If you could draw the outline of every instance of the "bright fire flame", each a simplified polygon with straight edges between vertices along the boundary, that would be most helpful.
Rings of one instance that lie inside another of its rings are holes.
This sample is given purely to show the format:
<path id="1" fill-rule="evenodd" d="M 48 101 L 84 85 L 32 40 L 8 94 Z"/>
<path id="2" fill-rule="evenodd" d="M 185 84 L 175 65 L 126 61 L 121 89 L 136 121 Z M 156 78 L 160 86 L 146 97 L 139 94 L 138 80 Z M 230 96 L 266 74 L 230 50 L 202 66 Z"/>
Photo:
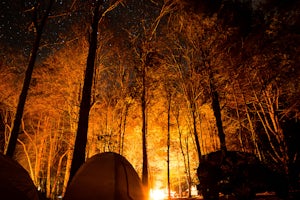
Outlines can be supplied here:
<path id="1" fill-rule="evenodd" d="M 168 199 L 168 190 L 166 189 L 150 189 L 150 199 L 153 200 L 161 200 Z M 175 197 L 176 193 L 176 192 L 171 190 L 170 192 L 170 196 L 173 197 Z"/>
<path id="2" fill-rule="evenodd" d="M 150 192 L 150 198 L 153 200 L 162 200 L 166 198 L 167 196 L 164 190 L 165 189 L 151 189 Z"/>

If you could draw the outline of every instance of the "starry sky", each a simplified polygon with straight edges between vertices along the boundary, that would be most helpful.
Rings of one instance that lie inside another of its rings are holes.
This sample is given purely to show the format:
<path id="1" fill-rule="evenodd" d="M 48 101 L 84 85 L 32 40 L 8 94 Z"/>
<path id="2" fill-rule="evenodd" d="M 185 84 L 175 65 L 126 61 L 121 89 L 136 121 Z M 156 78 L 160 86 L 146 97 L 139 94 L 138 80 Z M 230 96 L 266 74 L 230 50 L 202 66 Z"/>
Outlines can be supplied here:
<path id="1" fill-rule="evenodd" d="M 28 33 L 27 29 L 29 28 L 29 19 L 28 13 L 21 11 L 24 10 L 25 12 L 25 5 L 23 6 L 18 5 L 16 2 L 12 1 L 5 0 L 1 0 L 0 21 L 0 42 L 2 47 L 5 46 L 4 48 L 10 47 L 12 48 L 19 47 L 23 47 L 28 48 L 26 42 L 24 41 L 28 40 L 32 40 L 32 36 Z"/>
<path id="2" fill-rule="evenodd" d="M 26 56 L 28 56 L 32 47 L 35 34 L 35 29 L 32 22 L 33 14 L 32 8 L 36 5 L 36 1 L 17 0 L 13 1 L 9 0 L 1 0 L 0 21 L 0 43 L 3 51 L 8 48 L 18 51 L 19 50 Z M 72 4 L 73 0 L 56 0 L 52 8 L 50 14 L 43 32 L 39 55 L 47 54 L 52 50 L 60 48 L 64 43 L 77 37 L 79 33 L 75 33 L 72 27 L 75 23 L 79 23 L 78 27 L 80 27 L 88 13 L 85 7 L 81 7 L 81 9 Z M 38 11 L 38 19 L 41 19 L 48 5 L 48 1 L 41 1 Z"/>
<path id="3" fill-rule="evenodd" d="M 89 0 L 85 1 L 79 0 L 56 0 L 51 10 L 50 14 L 43 32 L 42 38 L 40 46 L 39 57 L 44 57 L 55 50 L 60 48 L 66 43 L 70 41 L 75 40 L 83 35 L 87 36 L 91 20 L 92 8 L 93 1 Z M 35 34 L 35 30 L 32 21 L 33 13 L 32 9 L 39 1 L 38 18 L 41 19 L 48 5 L 49 0 L 45 1 L 29 0 L 1 0 L 0 19 L 0 44 L 2 48 L 2 54 L 5 49 L 10 49 L 14 51 L 19 51 L 25 56 L 29 56 L 32 46 Z M 142 30 L 141 23 L 141 19 L 146 19 L 159 14 L 159 5 L 154 5 L 151 1 L 137 0 L 126 0 L 124 4 L 120 5 L 106 16 L 106 22 L 103 28 L 112 30 L 113 33 L 121 36 L 124 31 L 129 29 L 137 34 Z M 109 0 L 104 1 L 107 7 L 109 4 Z"/>

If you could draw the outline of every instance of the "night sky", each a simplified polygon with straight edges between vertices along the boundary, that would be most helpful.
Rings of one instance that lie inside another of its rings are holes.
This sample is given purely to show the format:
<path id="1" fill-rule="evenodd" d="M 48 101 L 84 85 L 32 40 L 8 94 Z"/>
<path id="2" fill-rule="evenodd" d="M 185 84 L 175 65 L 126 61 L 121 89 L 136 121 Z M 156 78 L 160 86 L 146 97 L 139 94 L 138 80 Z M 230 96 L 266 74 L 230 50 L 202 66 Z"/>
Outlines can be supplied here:
<path id="1" fill-rule="evenodd" d="M 35 1 L 19 1 L 2 0 L 1 3 L 0 26 L 0 43 L 3 49 L 8 49 L 19 50 L 26 56 L 28 56 L 32 47 L 35 34 L 35 29 L 32 22 L 33 14 L 32 9 Z M 86 18 L 88 13 L 83 5 L 79 10 L 75 4 L 72 8 L 71 0 L 64 1 L 60 0 L 55 2 L 51 10 L 51 12 L 43 32 L 39 55 L 43 57 L 43 56 L 56 49 L 59 49 L 64 43 L 77 38 L 80 33 L 73 30 L 72 27 L 76 22 L 78 27 L 84 27 L 83 22 Z M 38 19 L 40 20 L 44 14 L 44 10 L 47 8 L 47 4 L 40 4 L 38 11 Z M 42 1 L 47 3 L 50 1 Z"/>
<path id="2" fill-rule="evenodd" d="M 52 8 L 50 14 L 43 32 L 38 59 L 45 57 L 50 53 L 58 49 L 68 42 L 73 41 L 83 36 L 87 37 L 91 20 L 92 8 L 92 1 L 56 0 Z M 20 51 L 20 53 L 26 57 L 28 57 L 32 48 L 32 46 L 35 34 L 35 30 L 32 21 L 33 13 L 32 9 L 38 1 L 18 0 L 14 1 L 8 0 L 1 0 L 0 23 L 0 43 L 3 49 L 2 53 L 4 53 L 4 49 L 12 51 Z M 160 5 L 151 3 L 150 1 L 143 1 L 129 0 L 106 15 L 106 22 L 102 25 L 102 29 L 111 30 L 116 37 L 122 36 L 126 31 L 130 30 L 134 34 L 138 35 L 142 29 L 141 24 L 141 19 L 145 19 L 147 24 L 147 19 L 148 19 L 159 14 L 159 7 Z M 39 15 L 38 18 L 41 19 L 47 6 L 49 1 L 40 1 L 42 2 L 38 10 Z M 109 1 L 105 1 L 105 6 L 109 6 Z"/>
<path id="3" fill-rule="evenodd" d="M 25 5 L 23 6 L 18 5 L 17 3 L 13 1 L 3 0 L 1 1 L 0 22 L 0 43 L 3 49 L 4 48 L 16 48 L 20 47 L 26 51 L 29 47 L 30 42 L 28 41 L 32 40 L 32 34 L 30 34 L 28 30 L 30 26 L 29 18 L 28 12 L 23 12 L 27 9 L 25 9 Z"/>

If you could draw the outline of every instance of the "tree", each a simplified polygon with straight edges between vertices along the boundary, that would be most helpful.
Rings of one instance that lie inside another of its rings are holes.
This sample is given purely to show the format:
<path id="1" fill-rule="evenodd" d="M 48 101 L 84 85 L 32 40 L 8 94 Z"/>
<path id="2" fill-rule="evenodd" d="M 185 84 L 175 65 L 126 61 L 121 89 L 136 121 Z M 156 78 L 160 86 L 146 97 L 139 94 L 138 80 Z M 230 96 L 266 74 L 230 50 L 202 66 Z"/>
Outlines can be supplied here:
<path id="1" fill-rule="evenodd" d="M 168 121 L 167 119 L 168 125 L 167 124 L 168 129 L 167 134 L 168 135 L 167 144 L 167 161 L 168 165 L 167 169 L 168 173 L 168 194 L 169 198 L 171 197 L 170 180 L 170 111 L 171 97 L 169 97 L 168 100 L 168 111 L 167 109 L 168 117 Z"/>
<path id="2" fill-rule="evenodd" d="M 0 65 L 0 79 L 2 80 L 0 86 L 0 128 L 0 142 L 1 148 L 0 152 L 4 153 L 7 148 L 12 126 L 13 126 L 13 119 L 15 115 L 15 109 L 17 102 L 18 98 L 15 91 L 19 91 L 21 83 L 18 79 L 17 74 L 24 70 L 20 68 L 17 71 L 15 66 L 23 62 L 23 58 L 20 56 L 16 56 L 22 53 L 12 51 L 7 47 L 2 49 L 1 48 L 1 52 L 8 52 L 10 53 L 1 55 L 3 59 Z M 13 55 L 16 53 L 17 55 Z"/>
<path id="3" fill-rule="evenodd" d="M 136 72 L 137 79 L 138 97 L 141 105 L 142 127 L 142 148 L 143 156 L 142 177 L 142 181 L 148 193 L 149 192 L 148 167 L 147 139 L 147 128 L 148 130 L 147 119 L 148 105 L 150 100 L 149 98 L 149 92 L 153 86 L 153 83 L 151 77 L 152 72 L 150 72 L 152 67 L 155 67 L 155 60 L 153 57 L 157 54 L 155 46 L 156 40 L 156 33 L 159 26 L 165 16 L 172 12 L 177 2 L 158 2 L 155 12 L 160 12 L 157 16 L 152 13 L 143 20 L 142 27 L 142 31 L 141 35 L 131 38 L 131 40 L 135 48 L 135 53 L 137 57 L 139 67 L 137 67 Z M 150 23 L 144 23 L 145 21 L 150 21 Z M 149 10 L 153 9 L 149 5 Z M 146 10 L 144 15 L 148 14 Z M 148 8 L 146 5 L 145 8 Z"/>
<path id="4" fill-rule="evenodd" d="M 290 134 L 283 128 L 285 123 L 291 119 L 284 114 L 283 110 L 288 111 L 291 105 L 295 105 L 293 100 L 287 104 L 289 96 L 295 96 L 295 91 L 292 82 L 296 83 L 295 78 L 299 76 L 298 71 L 294 67 L 298 59 L 294 53 L 298 52 L 297 47 L 300 44 L 290 41 L 298 41 L 298 37 L 293 30 L 297 23 L 296 22 L 297 15 L 295 11 L 299 9 L 299 3 L 294 2 L 284 3 L 278 3 L 259 2 L 262 4 L 259 8 L 253 5 L 253 11 L 256 14 L 252 16 L 252 30 L 240 41 L 236 40 L 231 47 L 228 55 L 232 63 L 232 68 L 230 72 L 235 78 L 230 79 L 236 86 L 235 96 L 240 96 L 236 100 L 236 106 L 242 121 L 241 125 L 245 139 L 247 138 L 251 145 L 245 150 L 255 149 L 255 152 L 261 160 L 287 173 L 289 156 L 287 154 L 289 148 L 285 137 Z M 226 107 L 229 108 L 232 103 L 228 102 Z M 230 102 L 232 96 L 228 98 Z"/>
<path id="5" fill-rule="evenodd" d="M 98 29 L 99 23 L 104 15 L 109 11 L 117 6 L 121 1 L 117 1 L 105 11 L 103 8 L 103 2 L 104 1 L 100 0 L 95 2 L 93 13 L 93 18 L 91 26 L 92 30 L 90 37 L 89 49 L 86 66 L 84 82 L 80 106 L 79 115 L 78 127 L 75 141 L 75 145 L 73 154 L 73 158 L 70 173 L 70 180 L 71 180 L 80 166 L 84 163 L 86 155 L 86 148 L 88 128 L 89 115 L 91 103 L 91 97 L 93 81 L 95 65 L 95 61 L 97 48 L 98 33 Z"/>
<path id="6" fill-rule="evenodd" d="M 102 1 L 97 1 L 95 4 L 94 9 L 92 25 L 92 30 L 88 55 L 85 74 L 84 83 L 82 91 L 82 96 L 79 113 L 79 117 L 78 126 L 75 143 L 72 162 L 70 173 L 69 183 L 79 168 L 85 161 L 85 156 L 87 139 L 88 123 L 90 107 L 91 99 L 91 93 L 94 71 L 95 59 L 97 47 L 97 42 L 98 24 L 100 20 L 103 11 L 99 9 L 102 5 Z"/>
<path id="7" fill-rule="evenodd" d="M 24 154 L 22 150 L 17 147 L 17 151 L 15 157 L 26 169 L 30 169 L 29 165 L 31 164 L 34 171 L 33 179 L 37 187 L 49 197 L 62 194 L 65 187 L 62 183 L 68 181 L 69 169 L 69 164 L 72 157 L 72 152 L 78 114 L 79 100 L 79 93 L 83 76 L 84 58 L 86 55 L 81 50 L 87 46 L 83 38 L 79 41 L 70 43 L 63 48 L 53 53 L 41 63 L 37 65 L 33 74 L 33 82 L 30 88 L 31 89 L 27 99 L 26 107 L 23 118 L 24 124 L 19 140 L 24 143 L 30 157 L 31 163 L 23 160 Z M 69 57 L 70 51 L 74 57 Z M 69 76 L 61 76 L 66 73 Z"/>
<path id="8" fill-rule="evenodd" d="M 5 154 L 10 157 L 14 157 L 13 156 L 15 150 L 21 122 L 25 104 L 27 95 L 29 89 L 31 78 L 37 55 L 41 38 L 45 24 L 50 12 L 52 6 L 54 2 L 54 0 L 49 0 L 49 3 L 47 8 L 42 18 L 40 24 L 38 21 L 38 6 L 33 7 L 33 21 L 34 27 L 36 31 L 35 40 L 26 72 L 22 90 L 20 95 L 16 113 L 12 130 L 7 148 Z"/>
<path id="9" fill-rule="evenodd" d="M 167 51 L 171 52 L 166 57 L 169 67 L 175 67 L 180 85 L 179 86 L 180 90 L 183 93 L 190 112 L 192 123 L 192 131 L 195 139 L 198 155 L 199 161 L 202 154 L 201 151 L 197 127 L 197 114 L 196 116 L 197 108 L 197 101 L 203 91 L 198 82 L 197 82 L 200 78 L 195 69 L 195 58 L 197 58 L 195 49 L 191 46 L 194 39 L 188 37 L 192 33 L 187 31 L 192 29 L 187 25 L 195 22 L 193 21 L 187 22 L 190 18 L 185 14 L 187 14 L 184 10 L 180 10 L 178 13 L 174 14 L 173 19 L 169 25 L 169 34 L 167 34 L 167 38 L 171 41 L 167 43 L 166 46 L 172 46 Z M 187 41 L 190 39 L 192 41 Z"/>

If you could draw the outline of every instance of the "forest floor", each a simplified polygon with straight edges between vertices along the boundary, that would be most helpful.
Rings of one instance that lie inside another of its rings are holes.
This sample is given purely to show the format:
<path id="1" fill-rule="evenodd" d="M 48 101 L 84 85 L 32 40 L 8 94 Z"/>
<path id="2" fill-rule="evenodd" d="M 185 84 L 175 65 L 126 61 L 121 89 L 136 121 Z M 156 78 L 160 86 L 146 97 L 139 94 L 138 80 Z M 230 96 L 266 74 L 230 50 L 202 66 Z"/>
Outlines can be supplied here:
<path id="1" fill-rule="evenodd" d="M 258 196 L 260 197 L 256 197 L 255 200 L 281 200 L 281 199 L 275 196 Z M 170 200 L 203 200 L 203 198 L 199 197 L 195 197 L 191 198 L 173 198 Z M 237 200 L 233 197 L 220 197 L 219 200 Z M 299 198 L 290 198 L 287 200 L 299 200 Z"/>
<path id="2" fill-rule="evenodd" d="M 279 198 L 274 194 L 257 194 L 255 200 L 282 200 Z M 290 193 L 289 196 L 288 200 L 300 200 L 300 191 L 292 193 Z M 196 196 L 198 197 L 186 198 L 171 198 L 171 200 L 202 200 L 204 199 L 200 196 Z M 234 196 L 222 196 L 218 199 L 221 200 L 236 200 Z"/>

